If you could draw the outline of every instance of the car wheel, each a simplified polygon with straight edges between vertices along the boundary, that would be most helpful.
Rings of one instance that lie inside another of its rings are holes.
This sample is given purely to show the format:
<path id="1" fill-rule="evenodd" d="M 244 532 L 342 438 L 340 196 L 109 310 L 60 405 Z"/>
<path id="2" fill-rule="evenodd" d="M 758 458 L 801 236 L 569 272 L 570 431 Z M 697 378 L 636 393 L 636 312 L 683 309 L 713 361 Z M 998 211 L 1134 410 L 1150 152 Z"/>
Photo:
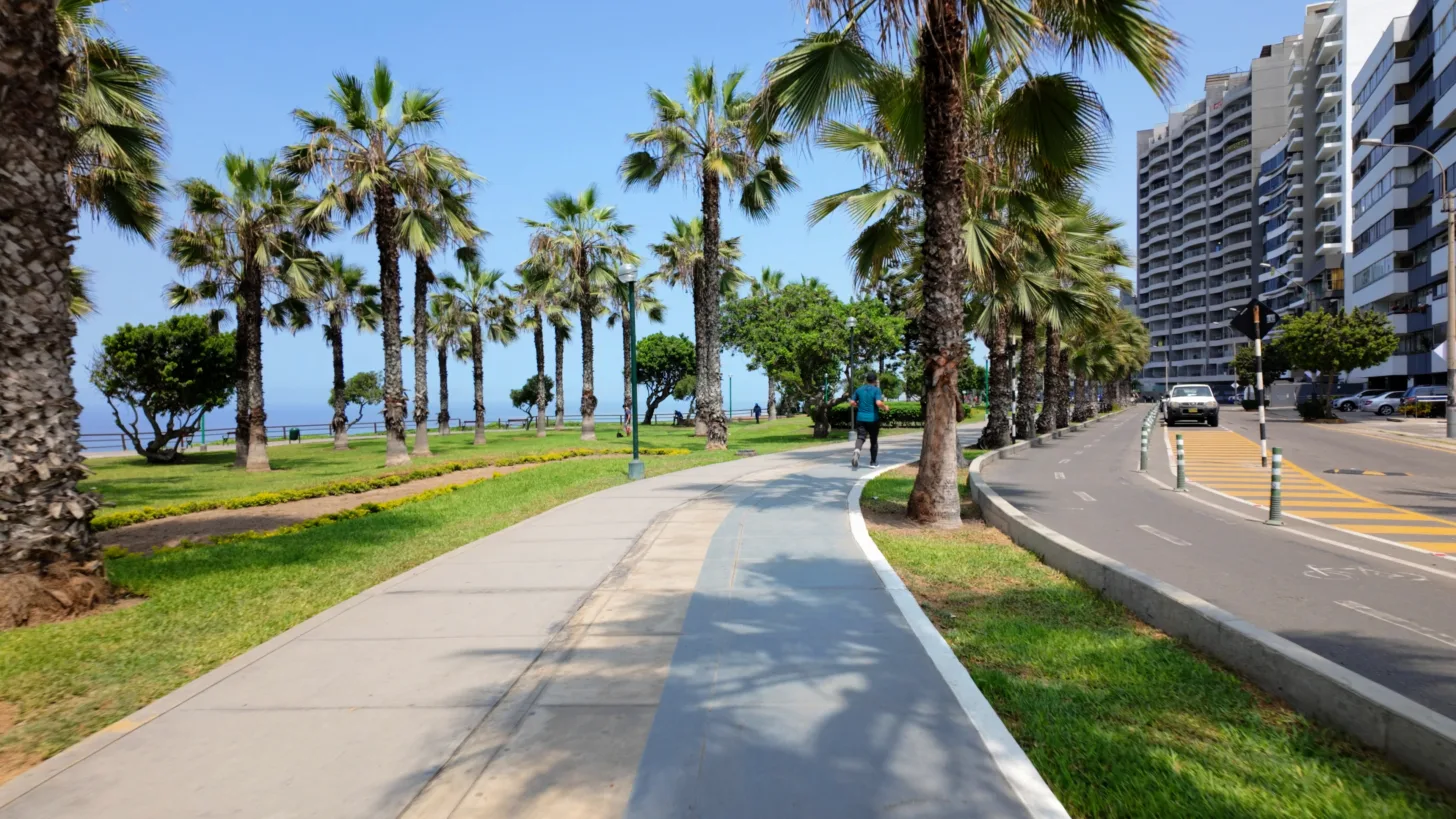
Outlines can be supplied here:
<path id="1" fill-rule="evenodd" d="M 1377 414 L 1383 416 L 1388 416 L 1394 414 L 1394 408 L 1389 405 L 1383 405 L 1376 410 Z"/>
<path id="2" fill-rule="evenodd" d="M 1208 418 L 1207 422 L 1208 426 L 1213 427 L 1219 426 L 1219 420 L 1216 414 Z"/>
<path id="3" fill-rule="evenodd" d="M 1339 409 L 1342 411 L 1347 412 L 1353 411 L 1355 408 L 1354 404 L 1350 402 L 1344 402 L 1339 405 Z"/>

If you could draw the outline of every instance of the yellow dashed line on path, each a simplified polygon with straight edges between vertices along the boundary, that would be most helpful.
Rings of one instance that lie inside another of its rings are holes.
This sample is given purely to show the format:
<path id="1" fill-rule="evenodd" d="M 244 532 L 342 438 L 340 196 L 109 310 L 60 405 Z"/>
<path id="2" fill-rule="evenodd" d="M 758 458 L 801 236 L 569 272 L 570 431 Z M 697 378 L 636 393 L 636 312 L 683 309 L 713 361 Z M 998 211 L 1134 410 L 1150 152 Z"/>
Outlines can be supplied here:
<path id="1" fill-rule="evenodd" d="M 1373 500 L 1341 488 L 1285 460 L 1281 496 L 1283 510 L 1290 514 L 1314 520 L 1353 533 L 1375 535 L 1415 548 L 1438 552 L 1456 552 L 1456 523 Z M 1209 429 L 1183 432 L 1188 480 L 1233 497 L 1251 501 L 1267 509 L 1270 485 L 1268 469 L 1259 465 L 1260 451 L 1257 443 L 1229 430 Z M 1170 453 L 1173 449 L 1172 431 L 1166 431 Z M 1452 539 L 1448 543 L 1430 537 Z"/>

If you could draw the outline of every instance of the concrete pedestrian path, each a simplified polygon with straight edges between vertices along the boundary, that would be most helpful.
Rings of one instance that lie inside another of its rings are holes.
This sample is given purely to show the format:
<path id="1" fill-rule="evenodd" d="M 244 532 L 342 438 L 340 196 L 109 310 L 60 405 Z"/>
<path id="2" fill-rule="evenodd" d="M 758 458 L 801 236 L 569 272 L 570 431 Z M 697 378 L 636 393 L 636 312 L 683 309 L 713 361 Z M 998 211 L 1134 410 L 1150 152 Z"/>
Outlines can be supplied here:
<path id="1" fill-rule="evenodd" d="M 998 723 L 963 707 L 970 677 L 948 681 L 851 529 L 847 501 L 857 480 L 844 444 L 692 469 L 597 493 L 458 549 L 329 610 L 213 672 L 0 788 L 0 817 L 310 817 L 911 817 L 1057 815 L 1055 803 Z M 881 462 L 908 462 L 919 449 L 919 436 L 886 440 Z"/>

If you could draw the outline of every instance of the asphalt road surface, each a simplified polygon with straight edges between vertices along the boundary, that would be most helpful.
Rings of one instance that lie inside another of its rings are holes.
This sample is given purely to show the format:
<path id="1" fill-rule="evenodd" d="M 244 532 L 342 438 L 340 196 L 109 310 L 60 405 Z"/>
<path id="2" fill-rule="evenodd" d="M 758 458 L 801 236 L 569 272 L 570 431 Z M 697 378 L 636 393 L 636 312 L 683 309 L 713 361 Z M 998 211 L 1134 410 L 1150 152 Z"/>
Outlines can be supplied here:
<path id="1" fill-rule="evenodd" d="M 1187 493 L 1175 493 L 1161 427 L 1155 428 L 1148 476 L 1137 473 L 1139 432 L 1145 404 L 1091 428 L 989 465 L 985 477 L 998 492 L 1039 522 L 1095 550 L 1188 591 L 1446 715 L 1456 718 L 1456 559 L 1294 520 L 1282 527 L 1265 525 L 1265 511 L 1196 487 Z M 1295 439 L 1295 432 L 1280 433 L 1291 449 L 1308 448 L 1311 461 L 1323 438 Z M 1347 436 L 1329 439 L 1324 445 L 1331 464 L 1351 456 L 1336 451 Z M 1372 461 L 1347 465 L 1378 468 Z"/>

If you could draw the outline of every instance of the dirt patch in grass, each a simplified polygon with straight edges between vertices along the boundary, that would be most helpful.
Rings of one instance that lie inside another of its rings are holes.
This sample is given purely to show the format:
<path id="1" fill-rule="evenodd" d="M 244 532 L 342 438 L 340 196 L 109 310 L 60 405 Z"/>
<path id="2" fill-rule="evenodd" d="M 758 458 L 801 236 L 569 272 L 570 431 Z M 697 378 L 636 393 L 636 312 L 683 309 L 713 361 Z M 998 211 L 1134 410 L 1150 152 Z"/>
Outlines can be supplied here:
<path id="1" fill-rule="evenodd" d="M 510 466 L 465 470 L 359 493 L 313 498 L 272 505 L 239 509 L 218 509 L 144 522 L 103 532 L 97 535 L 103 547 L 117 546 L 134 553 L 145 554 L 156 548 L 176 545 L 184 541 L 203 542 L 217 536 L 256 531 L 265 532 L 365 505 L 399 499 L 441 487 L 457 485 L 532 468 L 540 464 L 521 464 Z"/>
<path id="2" fill-rule="evenodd" d="M 104 575 L 102 562 L 98 560 L 84 565 L 68 561 L 58 561 L 48 565 L 40 575 L 12 574 L 0 577 L 0 630 L 60 621 L 91 612 L 111 602 L 114 593 Z"/>

